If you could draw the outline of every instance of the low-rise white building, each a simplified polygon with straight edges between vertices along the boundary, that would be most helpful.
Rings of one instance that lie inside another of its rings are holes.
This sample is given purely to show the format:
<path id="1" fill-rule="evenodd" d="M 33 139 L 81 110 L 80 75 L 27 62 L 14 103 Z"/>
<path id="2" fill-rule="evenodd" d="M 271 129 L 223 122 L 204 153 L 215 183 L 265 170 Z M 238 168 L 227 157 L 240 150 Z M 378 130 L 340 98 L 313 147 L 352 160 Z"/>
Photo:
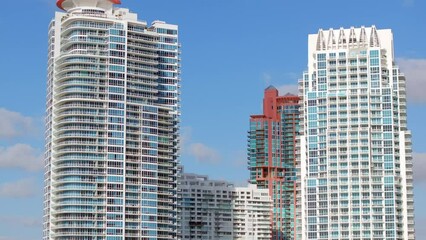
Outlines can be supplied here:
<path id="1" fill-rule="evenodd" d="M 187 173 L 178 173 L 178 239 L 219 239 L 223 240 L 232 239 L 271 239 L 271 216 L 272 202 L 269 196 L 267 189 L 257 189 L 256 185 L 250 185 L 247 187 L 234 187 L 234 185 L 228 182 L 219 180 L 210 180 L 207 176 Z"/>
<path id="2" fill-rule="evenodd" d="M 232 204 L 233 202 L 233 207 L 234 239 L 249 240 L 249 239 L 258 240 L 267 240 L 271 239 L 271 217 L 272 201 L 269 195 L 268 189 L 258 189 L 256 185 L 250 184 L 246 187 L 238 187 L 234 189 L 233 197 Z"/>
<path id="3" fill-rule="evenodd" d="M 207 176 L 192 174 L 180 174 L 178 180 L 178 239 L 233 239 L 232 199 L 234 187 L 231 183 L 225 181 L 213 180 L 209 180 Z"/>

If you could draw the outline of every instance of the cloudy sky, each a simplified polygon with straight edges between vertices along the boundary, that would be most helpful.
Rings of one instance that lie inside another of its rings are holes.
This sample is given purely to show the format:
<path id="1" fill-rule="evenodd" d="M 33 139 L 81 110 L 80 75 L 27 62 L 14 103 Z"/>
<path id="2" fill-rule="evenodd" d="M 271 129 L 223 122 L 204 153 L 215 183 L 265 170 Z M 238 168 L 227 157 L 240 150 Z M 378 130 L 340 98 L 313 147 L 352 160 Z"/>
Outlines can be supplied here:
<path id="1" fill-rule="evenodd" d="M 224 179 L 243 184 L 248 177 L 246 166 L 246 146 L 249 114 L 260 114 L 263 89 L 272 83 L 283 93 L 295 91 L 295 86 L 307 64 L 307 34 L 316 33 L 319 28 L 359 27 L 375 25 L 379 28 L 391 28 L 394 34 L 395 54 L 398 64 L 407 76 L 408 92 L 408 123 L 413 136 L 415 179 L 416 223 L 418 239 L 426 239 L 426 207 L 422 203 L 426 201 L 426 110 L 426 29 L 423 25 L 426 21 L 426 2 L 419 0 L 394 0 L 382 1 L 360 0 L 346 4 L 338 0 L 323 1 L 249 0 L 158 0 L 154 1 L 138 0 L 122 0 L 124 6 L 139 14 L 139 18 L 150 22 L 157 19 L 180 25 L 180 35 L 182 46 L 182 161 L 187 171 L 207 174 L 216 179 Z M 41 231 L 43 171 L 42 157 L 43 149 L 43 126 L 47 49 L 47 27 L 56 10 L 54 0 L 1 1 L 3 9 L 0 18 L 1 39 L 0 80 L 0 240 L 29 240 L 41 238 Z"/>

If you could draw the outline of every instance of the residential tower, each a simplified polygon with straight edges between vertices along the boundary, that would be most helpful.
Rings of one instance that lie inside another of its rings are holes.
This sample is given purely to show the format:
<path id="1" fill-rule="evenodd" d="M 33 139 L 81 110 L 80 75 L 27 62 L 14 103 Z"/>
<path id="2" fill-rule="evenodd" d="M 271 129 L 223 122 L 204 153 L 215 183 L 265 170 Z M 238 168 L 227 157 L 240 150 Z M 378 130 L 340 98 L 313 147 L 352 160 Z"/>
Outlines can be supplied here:
<path id="1" fill-rule="evenodd" d="M 403 240 L 414 239 L 413 178 L 412 169 L 411 134 L 407 127 L 406 98 L 406 79 L 395 62 L 392 30 L 388 29 L 378 29 L 373 26 L 358 28 L 319 30 L 317 34 L 309 34 L 308 47 L 308 68 L 299 84 L 299 95 L 301 99 L 301 117 L 300 156 L 297 163 L 300 168 L 298 175 L 298 188 L 297 239 L 332 239 L 351 240 L 370 239 Z"/>
<path id="2" fill-rule="evenodd" d="M 177 235 L 177 185 L 178 139 L 179 117 L 179 88 L 180 84 L 178 26 L 156 21 L 149 25 L 127 9 L 114 7 L 120 0 L 58 0 L 57 5 L 64 12 L 57 12 L 49 27 L 48 75 L 47 80 L 44 223 L 43 239 L 105 240 L 176 239 Z"/>
<path id="3" fill-rule="evenodd" d="M 271 213 L 272 233 L 271 235 L 273 240 L 290 239 L 294 239 L 295 235 L 294 221 L 295 217 L 296 193 L 296 175 L 297 137 L 299 130 L 299 97 L 290 93 L 280 97 L 278 91 L 275 87 L 271 86 L 265 89 L 263 104 L 263 115 L 252 115 L 250 118 L 250 128 L 248 136 L 248 160 L 250 175 L 250 183 L 255 185 L 260 189 L 267 189 L 273 201 L 273 208 Z"/>

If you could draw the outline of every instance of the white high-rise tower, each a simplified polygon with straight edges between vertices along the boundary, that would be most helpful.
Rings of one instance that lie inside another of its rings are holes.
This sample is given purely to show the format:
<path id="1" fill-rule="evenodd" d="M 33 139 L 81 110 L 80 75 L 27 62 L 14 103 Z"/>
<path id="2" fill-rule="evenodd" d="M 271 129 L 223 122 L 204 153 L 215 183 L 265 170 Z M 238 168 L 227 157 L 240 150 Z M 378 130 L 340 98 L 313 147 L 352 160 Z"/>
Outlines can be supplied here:
<path id="1" fill-rule="evenodd" d="M 302 116 L 299 165 L 298 186 L 300 192 L 297 202 L 299 202 L 296 225 L 298 234 L 296 239 L 331 239 L 350 240 L 372 239 L 401 240 L 414 239 L 414 224 L 412 162 L 410 133 L 407 128 L 405 78 L 394 61 L 393 38 L 391 29 L 379 30 L 374 27 L 367 27 L 333 30 L 319 30 L 318 34 L 309 35 L 308 70 L 299 83 Z"/>
<path id="2" fill-rule="evenodd" d="M 127 9 L 115 8 L 113 4 L 119 4 L 120 0 L 58 0 L 58 6 L 66 12 L 57 12 L 49 28 L 49 44 L 47 90 L 45 176 L 44 239 L 105 240 L 175 239 L 177 231 L 176 216 L 176 187 L 178 148 L 180 65 L 179 60 L 178 27 L 156 20 L 150 27 Z"/>

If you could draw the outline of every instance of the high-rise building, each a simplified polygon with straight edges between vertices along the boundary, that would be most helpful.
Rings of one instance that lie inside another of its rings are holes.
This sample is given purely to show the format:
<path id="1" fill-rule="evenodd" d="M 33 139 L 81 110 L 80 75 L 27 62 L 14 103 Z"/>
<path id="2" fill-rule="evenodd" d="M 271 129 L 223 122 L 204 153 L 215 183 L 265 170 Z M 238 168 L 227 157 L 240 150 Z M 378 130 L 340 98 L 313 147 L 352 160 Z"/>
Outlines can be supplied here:
<path id="1" fill-rule="evenodd" d="M 126 9 L 113 7 L 120 0 L 58 0 L 57 5 L 65 12 L 57 12 L 49 27 L 48 73 L 47 84 L 45 172 L 44 239 L 105 240 L 176 239 L 177 231 L 176 187 L 178 148 L 180 66 L 179 59 L 178 27 L 156 20 L 150 27 L 146 22 L 138 20 L 137 15 Z"/>
<path id="2" fill-rule="evenodd" d="M 410 133 L 407 128 L 406 103 L 406 79 L 394 61 L 393 36 L 390 29 L 380 30 L 373 26 L 367 27 L 332 30 L 319 30 L 318 34 L 309 35 L 308 68 L 299 84 L 302 120 L 300 142 L 300 155 L 298 183 L 300 194 L 298 201 L 297 239 L 338 239 L 343 240 L 374 239 L 399 240 L 414 239 L 412 159 Z"/>
<path id="3" fill-rule="evenodd" d="M 178 238 L 183 240 L 190 239 L 233 240 L 231 239 L 244 240 L 271 240 L 271 220 L 270 215 L 272 207 L 272 203 L 268 189 L 258 189 L 256 185 L 250 185 L 246 187 L 234 187 L 234 185 L 226 181 L 220 180 L 211 180 L 206 176 L 181 172 L 178 176 Z"/>
<path id="4" fill-rule="evenodd" d="M 268 189 L 273 202 L 273 210 L 271 214 L 272 230 L 272 239 L 294 239 L 295 235 L 294 218 L 295 218 L 296 182 L 296 147 L 297 143 L 296 139 L 299 129 L 299 97 L 295 95 L 289 94 L 282 96 L 278 96 L 278 91 L 275 87 L 271 86 L 265 89 L 263 104 L 263 115 L 252 115 L 250 118 L 250 128 L 248 138 L 248 161 L 250 173 L 250 183 L 256 185 L 260 189 Z"/>
<path id="5" fill-rule="evenodd" d="M 213 240 L 217 239 L 228 240 L 233 240 L 232 200 L 232 196 L 234 188 L 233 184 L 226 181 L 218 180 L 210 180 L 207 176 L 181 172 L 178 178 L 178 221 L 179 225 L 178 234 L 178 239 L 186 239 Z"/>

